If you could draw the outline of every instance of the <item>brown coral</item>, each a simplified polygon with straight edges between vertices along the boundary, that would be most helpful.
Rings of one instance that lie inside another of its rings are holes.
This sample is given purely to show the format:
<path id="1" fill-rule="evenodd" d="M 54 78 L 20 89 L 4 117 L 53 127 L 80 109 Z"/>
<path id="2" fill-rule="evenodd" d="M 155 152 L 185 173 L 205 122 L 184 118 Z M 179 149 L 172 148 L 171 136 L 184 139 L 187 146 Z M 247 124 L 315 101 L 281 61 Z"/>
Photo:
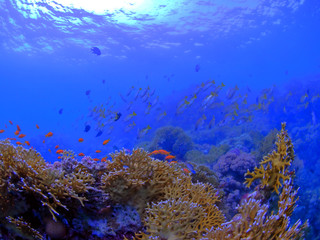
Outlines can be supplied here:
<path id="1" fill-rule="evenodd" d="M 1 175 L 0 179 L 0 206 L 1 210 L 0 217 L 0 222 L 5 223 L 9 221 L 20 227 L 21 232 L 32 232 L 31 226 L 27 223 L 19 218 L 13 218 L 9 215 L 13 214 L 18 215 L 23 212 L 17 211 L 16 202 L 19 197 L 24 198 L 32 199 L 37 206 L 46 206 L 55 220 L 58 214 L 58 208 L 67 209 L 65 202 L 71 199 L 78 199 L 83 206 L 83 201 L 86 200 L 84 193 L 91 189 L 90 185 L 92 185 L 94 180 L 90 174 L 81 169 L 69 174 L 55 170 L 43 159 L 39 153 L 32 149 L 27 150 L 22 147 L 14 147 L 8 140 L 0 141 L 0 171 Z"/>
<path id="2" fill-rule="evenodd" d="M 301 224 L 299 219 L 294 225 L 290 227 L 290 217 L 297 201 L 296 197 L 297 191 L 294 191 L 290 181 L 286 181 L 278 202 L 278 212 L 267 216 L 268 209 L 268 205 L 261 205 L 261 201 L 255 199 L 255 194 L 253 194 L 237 208 L 240 214 L 234 216 L 232 220 L 224 224 L 219 228 L 215 230 L 211 230 L 203 240 L 208 239 L 230 240 L 247 239 L 273 240 L 280 239 L 286 240 L 299 239 L 303 236 L 303 230 L 307 227 L 308 223 Z"/>
<path id="3" fill-rule="evenodd" d="M 102 187 L 110 196 L 113 201 L 116 202 L 128 204 L 134 206 L 141 213 L 143 213 L 147 203 L 155 200 L 159 200 L 163 199 L 165 186 L 173 184 L 175 180 L 183 174 L 174 166 L 158 160 L 152 159 L 146 152 L 141 149 L 136 149 L 130 154 L 126 154 L 124 150 L 111 155 L 112 157 L 112 162 L 108 162 L 107 171 L 102 177 Z"/>
<path id="4" fill-rule="evenodd" d="M 279 189 L 284 181 L 290 179 L 290 176 L 288 176 L 288 168 L 291 164 L 294 158 L 294 152 L 292 143 L 285 128 L 286 124 L 282 122 L 282 127 L 281 132 L 277 135 L 276 150 L 264 157 L 264 160 L 260 162 L 260 168 L 255 167 L 254 172 L 247 171 L 245 175 L 250 177 L 247 177 L 245 182 L 247 185 L 249 188 L 255 179 L 261 179 L 262 183 L 262 187 L 266 187 L 274 191 L 279 194 Z"/>
<path id="5" fill-rule="evenodd" d="M 137 239 L 151 239 L 149 238 L 160 239 L 198 239 L 206 234 L 210 229 L 219 227 L 225 220 L 223 215 L 216 205 L 215 205 L 218 200 L 217 193 L 212 186 L 208 184 L 199 183 L 193 184 L 189 176 L 186 176 L 175 184 L 165 188 L 165 194 L 164 198 L 167 199 L 155 203 L 149 204 L 146 210 L 147 214 L 145 219 L 146 233 L 137 234 Z"/>

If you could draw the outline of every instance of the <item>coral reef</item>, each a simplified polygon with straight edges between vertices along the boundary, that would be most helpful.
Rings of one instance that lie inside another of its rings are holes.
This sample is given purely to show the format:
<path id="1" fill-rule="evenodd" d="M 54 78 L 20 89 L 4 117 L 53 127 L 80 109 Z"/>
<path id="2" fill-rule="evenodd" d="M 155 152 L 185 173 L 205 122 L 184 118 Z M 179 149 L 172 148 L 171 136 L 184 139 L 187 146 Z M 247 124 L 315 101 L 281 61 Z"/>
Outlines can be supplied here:
<path id="1" fill-rule="evenodd" d="M 130 155 L 122 151 L 112 154 L 112 161 L 108 163 L 106 174 L 103 175 L 101 180 L 104 191 L 109 194 L 112 201 L 116 203 L 127 204 L 135 207 L 141 215 L 143 213 L 147 203 L 157 200 L 163 199 L 164 193 L 164 188 L 173 184 L 176 179 L 181 175 L 181 172 L 173 165 L 168 164 L 162 161 L 151 158 L 148 153 L 140 149 L 136 149 Z"/>
<path id="2" fill-rule="evenodd" d="M 248 191 L 243 184 L 244 180 L 244 175 L 248 169 L 253 169 L 255 165 L 255 158 L 252 154 L 246 153 L 237 148 L 229 151 L 224 155 L 219 158 L 219 159 L 213 167 L 213 171 L 217 174 L 219 178 L 221 191 L 223 191 L 223 196 L 222 200 L 224 203 L 222 210 L 226 216 L 227 219 L 230 219 L 236 212 L 236 207 L 240 202 L 241 199 Z"/>
<path id="3" fill-rule="evenodd" d="M 78 159 L 69 150 L 58 163 L 48 164 L 35 150 L 12 146 L 9 141 L 0 141 L 0 237 L 6 239 L 137 239 L 165 239 L 169 240 L 208 239 L 298 239 L 303 237 L 307 222 L 302 225 L 299 219 L 291 227 L 289 223 L 297 201 L 297 192 L 293 187 L 291 176 L 287 170 L 294 158 L 293 146 L 283 124 L 276 143 L 277 149 L 265 157 L 260 168 L 255 168 L 253 173 L 247 171 L 247 186 L 251 185 L 255 179 L 262 179 L 261 187 L 245 197 L 237 208 L 238 214 L 228 217 L 228 222 L 222 211 L 232 203 L 220 198 L 219 190 L 225 190 L 225 186 L 216 187 L 218 178 L 208 168 L 192 165 L 195 173 L 182 170 L 179 163 L 173 164 L 150 157 L 148 152 L 141 149 L 136 149 L 129 153 L 124 150 L 111 154 L 112 161 L 96 162 L 89 157 Z M 230 174 L 230 189 L 241 189 L 240 184 L 246 167 L 252 166 L 254 162 L 253 156 L 238 149 L 233 149 L 219 159 L 216 165 L 221 179 Z M 265 189 L 273 190 L 279 194 L 277 210 L 270 213 L 271 206 L 265 201 L 267 196 L 263 194 Z M 228 198 L 234 203 L 238 201 L 235 197 L 240 196 L 243 190 L 239 190 Z"/>
<path id="4" fill-rule="evenodd" d="M 283 181 L 291 179 L 289 175 L 288 177 L 289 167 L 294 158 L 294 153 L 293 146 L 291 140 L 288 136 L 287 130 L 285 130 L 286 123 L 282 123 L 282 127 L 281 131 L 278 135 L 277 133 L 276 150 L 264 157 L 263 161 L 260 162 L 260 168 L 255 167 L 254 172 L 247 171 L 246 176 L 247 176 L 246 181 L 247 186 L 249 187 L 255 179 L 261 179 L 262 183 L 262 187 L 266 187 L 274 191 L 279 194 L 279 189 L 282 185 L 281 178 Z"/>
<path id="5" fill-rule="evenodd" d="M 144 221 L 146 228 L 146 233 L 137 234 L 137 239 L 166 239 L 170 240 L 181 239 L 198 239 L 207 233 L 209 229 L 219 227 L 224 221 L 224 217 L 216 205 L 218 201 L 217 193 L 211 185 L 200 183 L 192 184 L 190 177 L 186 176 L 175 184 L 165 188 L 165 193 L 164 200 L 147 205 L 146 216 Z"/>
<path id="6" fill-rule="evenodd" d="M 193 148 L 193 143 L 191 138 L 184 132 L 182 128 L 170 126 L 166 126 L 158 129 L 155 134 L 155 136 L 148 148 L 149 152 L 158 149 L 164 149 L 168 151 L 173 155 L 179 158 L 180 159 L 184 159 L 184 155 Z"/>
<path id="7" fill-rule="evenodd" d="M 222 226 L 215 230 L 211 230 L 204 239 L 218 239 L 225 240 L 247 239 L 274 240 L 279 239 L 288 240 L 297 239 L 297 240 L 302 238 L 304 234 L 303 230 L 308 226 L 308 223 L 301 224 L 300 219 L 292 226 L 290 226 L 290 217 L 296 205 L 297 197 L 296 199 L 297 191 L 294 191 L 290 181 L 285 181 L 278 203 L 278 212 L 276 213 L 272 212 L 271 215 L 268 215 L 269 206 L 265 204 L 261 205 L 261 200 L 257 200 L 258 193 L 256 192 L 252 193 L 237 209 L 239 214 L 235 215 L 232 220 L 223 224 Z"/>
<path id="8" fill-rule="evenodd" d="M 188 151 L 185 155 L 185 160 L 189 162 L 193 162 L 197 164 L 204 164 L 210 166 L 212 166 L 219 158 L 221 156 L 227 152 L 230 148 L 229 146 L 225 144 L 220 144 L 222 145 L 215 146 L 211 146 L 208 153 L 206 154 L 199 150 L 192 150 Z M 197 144 L 195 148 L 199 148 Z"/>

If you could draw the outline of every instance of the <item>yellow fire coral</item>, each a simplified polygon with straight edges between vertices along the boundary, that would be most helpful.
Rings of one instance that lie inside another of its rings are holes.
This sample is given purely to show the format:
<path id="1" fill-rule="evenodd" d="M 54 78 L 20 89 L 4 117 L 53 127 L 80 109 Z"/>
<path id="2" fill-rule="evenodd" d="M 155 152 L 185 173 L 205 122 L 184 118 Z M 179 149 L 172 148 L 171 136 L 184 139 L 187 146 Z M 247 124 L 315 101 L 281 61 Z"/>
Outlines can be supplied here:
<path id="1" fill-rule="evenodd" d="M 113 201 L 128 204 L 136 207 L 139 213 L 143 213 L 147 203 L 155 200 L 159 200 L 163 199 L 165 186 L 171 185 L 177 178 L 183 174 L 174 166 L 151 158 L 148 153 L 140 149 L 136 149 L 130 154 L 126 154 L 124 150 L 111 155 L 112 159 L 108 164 L 106 173 L 102 177 L 102 187 L 110 196 Z"/>
<path id="2" fill-rule="evenodd" d="M 301 224 L 299 219 L 294 225 L 290 227 L 290 217 L 296 205 L 296 198 L 297 191 L 294 191 L 290 181 L 285 181 L 278 203 L 278 211 L 276 214 L 272 212 L 270 216 L 267 215 L 268 209 L 268 205 L 261 205 L 261 201 L 256 199 L 254 193 L 238 207 L 239 215 L 234 216 L 232 220 L 224 224 L 219 228 L 215 230 L 211 230 L 202 240 L 216 239 L 223 240 L 253 239 L 266 240 L 274 240 L 279 239 L 286 240 L 301 239 L 303 235 L 303 230 L 307 227 L 308 223 Z"/>
<path id="3" fill-rule="evenodd" d="M 2 210 L 0 214 L 0 222 L 10 222 L 16 225 L 17 228 L 29 228 L 24 231 L 30 232 L 32 230 L 28 223 L 24 224 L 24 222 L 10 216 L 14 207 L 17 193 L 27 196 L 32 196 L 38 201 L 39 206 L 46 206 L 56 221 L 57 209 L 60 208 L 67 209 L 67 206 L 63 204 L 62 200 L 78 199 L 83 206 L 83 200 L 86 200 L 83 194 L 89 189 L 94 180 L 90 174 L 80 169 L 72 173 L 68 174 L 56 171 L 46 163 L 39 153 L 32 149 L 27 150 L 20 146 L 18 147 L 13 146 L 8 140 L 0 141 L 0 201 L 0 209 Z M 20 214 L 15 207 L 15 216 Z"/>
<path id="4" fill-rule="evenodd" d="M 215 204 L 218 200 L 217 193 L 211 185 L 200 183 L 192 184 L 190 176 L 185 176 L 180 181 L 173 185 L 165 188 L 165 200 L 149 204 L 146 210 L 146 217 L 144 221 L 146 228 L 146 233 L 137 234 L 137 239 L 165 239 L 169 240 L 198 239 L 208 233 L 209 229 L 219 227 L 225 220 L 223 215 Z"/>
<path id="5" fill-rule="evenodd" d="M 288 175 L 288 168 L 291 164 L 294 158 L 294 153 L 293 146 L 291 140 L 288 135 L 287 130 L 285 130 L 286 123 L 282 123 L 282 127 L 281 132 L 277 135 L 276 150 L 264 157 L 264 160 L 260 162 L 260 168 L 255 167 L 254 172 L 247 171 L 245 175 L 250 177 L 247 177 L 245 182 L 249 188 L 255 179 L 261 179 L 262 183 L 262 187 L 266 187 L 274 191 L 279 195 L 279 189 L 282 185 L 281 180 L 282 178 L 282 182 L 291 178 Z"/>

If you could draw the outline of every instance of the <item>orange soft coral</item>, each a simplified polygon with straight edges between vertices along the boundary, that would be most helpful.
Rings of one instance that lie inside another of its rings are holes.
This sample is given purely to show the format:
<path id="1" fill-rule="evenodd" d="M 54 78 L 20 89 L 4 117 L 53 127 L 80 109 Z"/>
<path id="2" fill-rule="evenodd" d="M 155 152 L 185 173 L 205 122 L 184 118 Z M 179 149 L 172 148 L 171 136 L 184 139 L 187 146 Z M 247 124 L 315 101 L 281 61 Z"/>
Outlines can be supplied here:
<path id="1" fill-rule="evenodd" d="M 292 143 L 285 128 L 286 124 L 282 122 L 282 127 L 281 132 L 277 135 L 276 150 L 264 157 L 264 160 L 260 162 L 260 168 L 255 167 L 254 172 L 247 171 L 245 175 L 250 177 L 247 177 L 245 182 L 247 185 L 247 187 L 250 187 L 252 183 L 255 179 L 261 179 L 262 183 L 262 187 L 266 186 L 274 191 L 279 194 L 279 189 L 284 181 L 290 179 L 290 176 L 288 176 L 288 168 L 291 164 L 294 158 L 294 152 Z"/>

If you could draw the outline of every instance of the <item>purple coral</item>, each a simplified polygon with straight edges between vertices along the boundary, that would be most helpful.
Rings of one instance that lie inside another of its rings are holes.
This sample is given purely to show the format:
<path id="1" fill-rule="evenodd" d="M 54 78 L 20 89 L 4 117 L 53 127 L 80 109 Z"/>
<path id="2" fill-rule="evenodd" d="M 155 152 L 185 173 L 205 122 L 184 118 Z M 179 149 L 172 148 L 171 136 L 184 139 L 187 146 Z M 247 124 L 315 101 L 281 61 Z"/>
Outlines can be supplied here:
<path id="1" fill-rule="evenodd" d="M 224 155 L 219 158 L 217 162 L 213 168 L 217 173 L 220 177 L 225 176 L 231 176 L 238 181 L 244 181 L 244 174 L 246 173 L 247 169 L 254 169 L 252 168 L 256 165 L 255 158 L 252 154 L 246 153 L 237 148 L 236 148 L 229 151 Z"/>
<path id="2" fill-rule="evenodd" d="M 244 180 L 244 175 L 248 169 L 253 169 L 256 163 L 255 161 L 255 157 L 251 154 L 244 152 L 237 148 L 236 148 L 229 151 L 224 155 L 221 156 L 213 167 L 213 169 L 220 179 L 220 186 L 224 192 L 224 212 L 228 220 L 236 213 L 235 208 L 240 201 L 242 197 L 246 192 L 245 186 L 243 184 Z"/>

